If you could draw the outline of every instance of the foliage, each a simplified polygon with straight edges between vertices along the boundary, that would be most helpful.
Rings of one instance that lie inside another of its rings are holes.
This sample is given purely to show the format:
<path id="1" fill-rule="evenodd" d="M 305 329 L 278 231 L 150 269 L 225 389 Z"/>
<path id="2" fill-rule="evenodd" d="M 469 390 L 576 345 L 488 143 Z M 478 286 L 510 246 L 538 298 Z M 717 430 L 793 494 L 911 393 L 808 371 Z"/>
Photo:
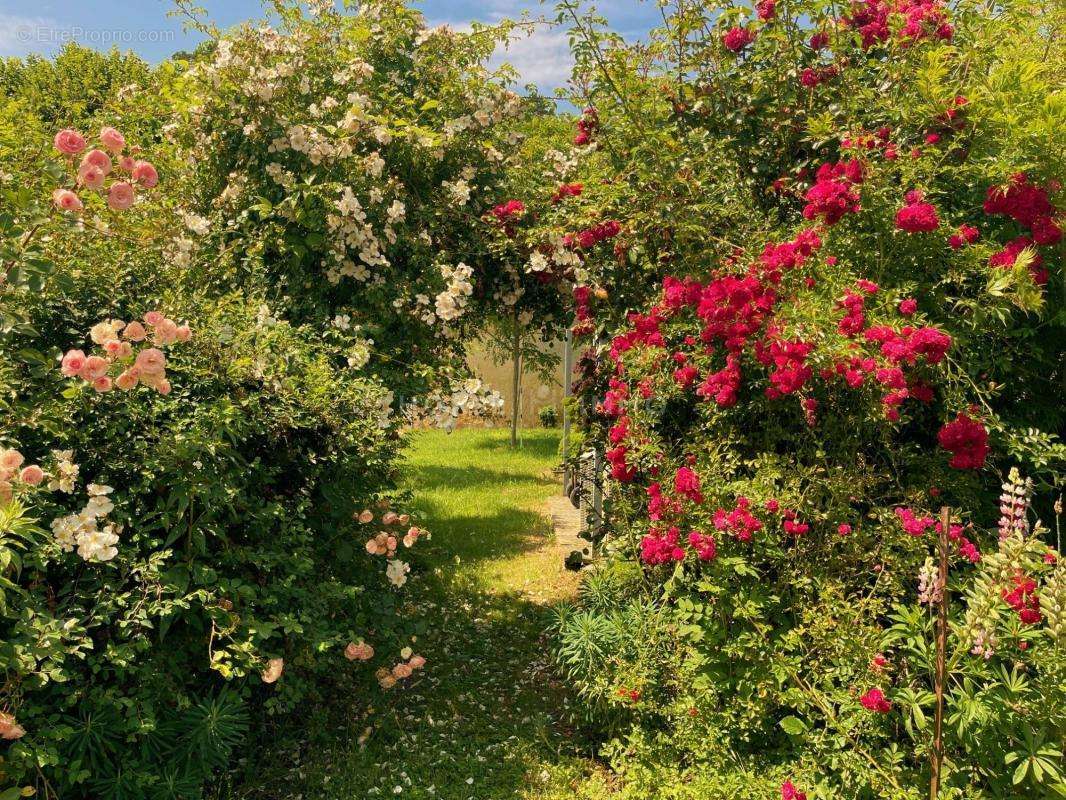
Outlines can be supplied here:
<path id="1" fill-rule="evenodd" d="M 886 4 L 760 3 L 756 13 L 738 6 L 678 2 L 648 43 L 630 46 L 567 1 L 558 13 L 571 26 L 584 111 L 554 183 L 534 183 L 524 197 L 535 222 L 518 229 L 531 264 L 574 287 L 576 341 L 585 343 L 575 381 L 590 439 L 605 449 L 610 473 L 607 558 L 639 564 L 641 592 L 601 590 L 560 621 L 560 657 L 613 741 L 605 750 L 617 769 L 648 786 L 664 771 L 774 774 L 812 797 L 919 797 L 928 785 L 931 622 L 915 601 L 930 585 L 926 561 L 940 504 L 956 508 L 951 534 L 953 594 L 970 593 L 995 557 L 995 499 L 1008 468 L 1017 465 L 1036 480 L 1037 497 L 1027 514 L 1048 517 L 1062 471 L 1062 153 L 1037 146 L 1063 123 L 1061 9 L 1013 2 L 991 17 L 972 4 Z M 1057 553 L 1046 531 L 1026 528 L 1025 541 L 1038 557 L 1012 563 L 1020 585 L 997 578 L 985 599 L 1009 622 L 987 660 L 969 651 L 982 638 L 962 624 L 976 598 L 955 606 L 946 797 L 1053 797 L 1062 785 L 1063 706 L 1057 689 L 1059 644 L 1031 604 L 1057 587 L 1041 557 Z"/>
<path id="2" fill-rule="evenodd" d="M 402 413 L 462 378 L 462 336 L 490 314 L 499 269 L 476 236 L 484 195 L 503 166 L 508 123 L 523 113 L 520 100 L 480 66 L 507 27 L 464 35 L 430 30 L 400 3 L 382 2 L 354 14 L 276 4 L 279 28 L 247 25 L 194 52 L 153 69 L 134 58 L 68 47 L 54 62 L 5 60 L 0 76 L 0 253 L 7 278 L 0 290 L 3 475 L 2 560 L 0 731 L 7 740 L 0 769 L 1 790 L 35 789 L 41 797 L 192 798 L 244 743 L 246 733 L 328 694 L 339 672 L 369 707 L 380 690 L 404 685 L 426 661 L 409 646 L 423 628 L 399 590 L 412 570 L 404 553 L 425 534 L 394 506 Z M 330 269 L 376 271 L 333 283 Z M 132 197 L 112 198 L 112 182 L 138 186 Z M 91 152 L 79 133 L 104 127 L 122 130 L 94 135 Z M 450 197 L 461 189 L 475 198 L 469 206 Z M 150 157 L 154 172 L 134 167 Z M 158 350 L 180 335 L 181 347 Z"/>

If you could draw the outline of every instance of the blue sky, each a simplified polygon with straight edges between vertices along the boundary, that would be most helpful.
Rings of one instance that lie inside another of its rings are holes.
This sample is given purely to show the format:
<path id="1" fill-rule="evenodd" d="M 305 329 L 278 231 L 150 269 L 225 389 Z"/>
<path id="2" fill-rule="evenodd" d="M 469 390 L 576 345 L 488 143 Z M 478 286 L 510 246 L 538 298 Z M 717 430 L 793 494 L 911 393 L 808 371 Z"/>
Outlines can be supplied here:
<path id="1" fill-rule="evenodd" d="M 33 53 L 47 55 L 56 52 L 67 39 L 105 50 L 116 44 L 120 49 L 132 49 L 154 63 L 181 49 L 191 49 L 199 40 L 199 35 L 184 33 L 180 19 L 166 15 L 173 6 L 168 0 L 5 0 L 0 5 L 0 56 L 21 56 Z M 529 38 L 514 42 L 507 53 L 497 53 L 497 58 L 512 62 L 522 73 L 522 83 L 534 82 L 545 92 L 563 84 L 570 73 L 566 30 L 541 29 Z M 472 20 L 492 22 L 528 11 L 534 16 L 551 16 L 552 4 L 542 5 L 535 0 L 423 0 L 417 3 L 431 24 L 448 23 L 458 27 Z M 596 9 L 610 20 L 612 27 L 630 38 L 640 37 L 659 19 L 655 0 L 598 0 Z M 263 16 L 259 0 L 198 0 L 216 24 L 224 28 L 244 20 Z"/>

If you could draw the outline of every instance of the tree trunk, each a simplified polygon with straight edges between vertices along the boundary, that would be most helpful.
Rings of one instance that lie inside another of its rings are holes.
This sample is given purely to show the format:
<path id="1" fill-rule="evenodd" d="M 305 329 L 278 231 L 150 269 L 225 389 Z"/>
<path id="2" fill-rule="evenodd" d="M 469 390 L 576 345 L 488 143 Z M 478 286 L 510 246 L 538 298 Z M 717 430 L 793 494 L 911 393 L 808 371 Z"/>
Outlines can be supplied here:
<path id="1" fill-rule="evenodd" d="M 512 448 L 517 447 L 521 383 L 521 334 L 517 312 L 514 319 L 513 360 L 513 377 L 512 386 L 513 392 L 512 396 L 513 400 L 511 412 L 511 433 L 510 440 Z"/>

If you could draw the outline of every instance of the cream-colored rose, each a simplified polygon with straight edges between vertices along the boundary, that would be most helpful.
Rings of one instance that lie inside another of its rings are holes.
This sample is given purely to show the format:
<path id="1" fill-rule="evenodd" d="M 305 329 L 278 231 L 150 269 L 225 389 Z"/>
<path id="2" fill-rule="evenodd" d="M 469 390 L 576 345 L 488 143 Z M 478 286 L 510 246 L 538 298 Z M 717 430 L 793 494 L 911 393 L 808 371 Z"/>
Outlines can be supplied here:
<path id="1" fill-rule="evenodd" d="M 284 662 L 283 658 L 277 657 L 269 660 L 261 675 L 263 682 L 269 684 L 275 683 L 282 675 L 284 667 Z"/>

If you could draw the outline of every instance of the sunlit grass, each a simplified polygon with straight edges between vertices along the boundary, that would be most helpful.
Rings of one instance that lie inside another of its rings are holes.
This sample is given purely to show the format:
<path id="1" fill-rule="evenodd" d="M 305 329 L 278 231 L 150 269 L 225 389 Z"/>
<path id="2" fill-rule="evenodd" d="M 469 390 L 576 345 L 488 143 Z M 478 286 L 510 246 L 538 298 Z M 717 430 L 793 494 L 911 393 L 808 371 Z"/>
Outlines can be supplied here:
<path id="1" fill-rule="evenodd" d="M 561 551 L 552 545 L 550 525 L 541 512 L 547 498 L 560 490 L 553 468 L 557 462 L 558 432 L 525 431 L 521 448 L 510 449 L 507 431 L 477 429 L 453 432 L 423 431 L 412 434 L 408 455 L 414 514 L 433 534 L 426 547 L 419 546 L 423 574 L 412 579 L 412 590 L 431 626 L 418 648 L 430 661 L 420 679 L 382 699 L 383 705 L 364 717 L 344 719 L 343 706 L 314 713 L 335 728 L 293 758 L 305 762 L 286 768 L 283 776 L 234 796 L 262 798 L 359 798 L 370 797 L 559 800 L 573 798 L 577 786 L 586 784 L 589 762 L 575 748 L 566 725 L 569 697 L 556 679 L 545 634 L 553 603 L 573 596 L 577 578 L 563 568 Z M 365 709 L 364 697 L 351 707 Z"/>

